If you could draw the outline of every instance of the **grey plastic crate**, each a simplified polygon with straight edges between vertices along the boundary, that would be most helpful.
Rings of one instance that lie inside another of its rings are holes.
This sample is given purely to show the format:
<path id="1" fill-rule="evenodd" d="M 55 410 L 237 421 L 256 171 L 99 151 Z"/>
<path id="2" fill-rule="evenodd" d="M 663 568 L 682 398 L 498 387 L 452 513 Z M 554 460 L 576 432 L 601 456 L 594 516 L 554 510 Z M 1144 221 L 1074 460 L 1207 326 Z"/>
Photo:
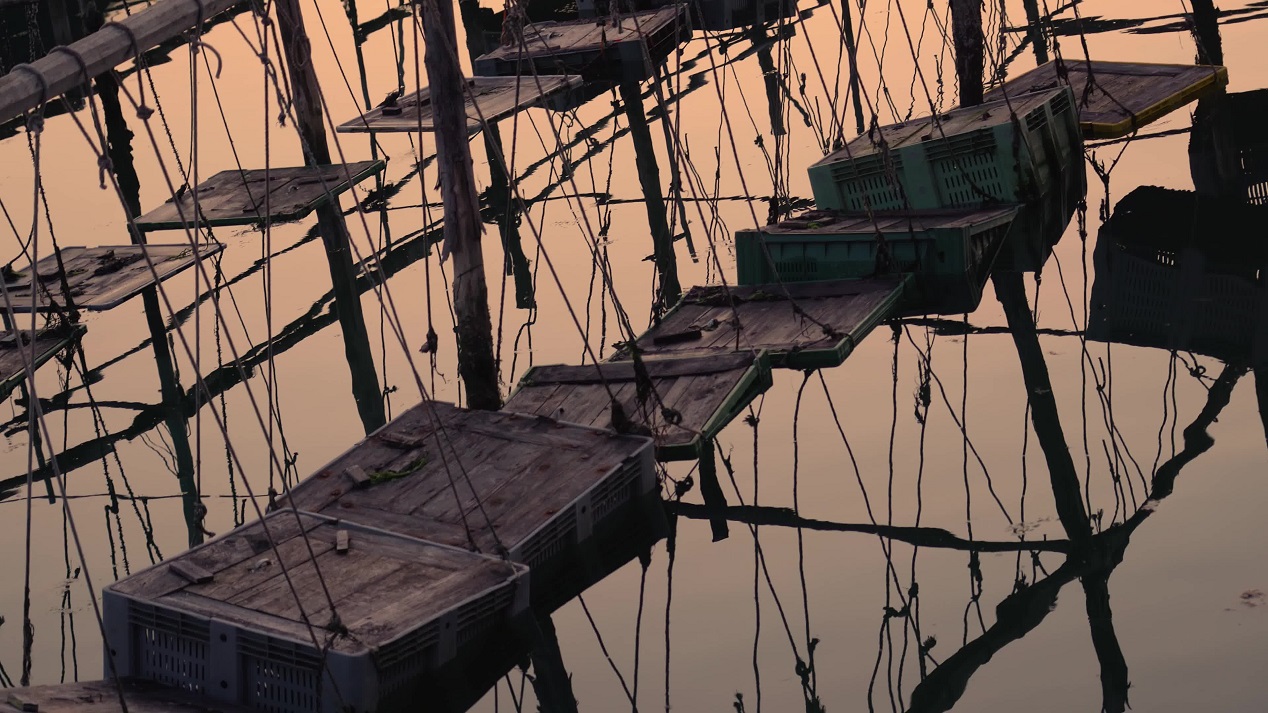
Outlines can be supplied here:
<path id="1" fill-rule="evenodd" d="M 113 657 L 117 675 L 155 681 L 224 702 L 276 713 L 370 713 L 413 694 L 414 683 L 466 651 L 486 633 L 510 622 L 529 607 L 527 568 L 506 561 L 308 513 L 279 511 L 105 588 L 102 596 L 108 655 Z M 340 532 L 347 532 L 349 551 L 339 553 Z M 304 625 L 295 592 L 314 627 Z M 295 588 L 288 585 L 276 560 L 280 557 Z M 330 600 L 339 619 L 331 618 Z"/>
<path id="2" fill-rule="evenodd" d="M 511 559 L 535 569 L 558 558 L 570 559 L 604 521 L 642 495 L 655 492 L 658 484 L 652 439 L 567 423 L 540 416 L 461 409 L 439 401 L 414 406 L 293 488 L 287 500 L 301 509 L 369 524 L 430 541 L 470 548 L 472 543 L 483 552 L 507 551 Z M 409 473 L 372 482 L 376 473 Z M 350 474 L 358 470 L 369 478 L 358 484 Z"/>

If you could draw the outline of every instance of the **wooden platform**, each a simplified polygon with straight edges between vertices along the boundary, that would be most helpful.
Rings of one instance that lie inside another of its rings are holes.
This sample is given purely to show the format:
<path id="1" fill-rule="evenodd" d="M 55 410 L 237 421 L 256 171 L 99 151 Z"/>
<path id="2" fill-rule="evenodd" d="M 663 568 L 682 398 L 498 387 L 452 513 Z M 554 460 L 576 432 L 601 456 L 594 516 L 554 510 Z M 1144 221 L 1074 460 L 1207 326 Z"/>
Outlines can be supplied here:
<path id="1" fill-rule="evenodd" d="M 772 366 L 801 369 L 839 366 L 860 341 L 895 310 L 905 291 L 911 288 L 911 276 L 866 279 L 724 288 L 719 286 L 693 287 L 660 323 L 637 339 L 637 347 L 645 357 L 688 356 L 721 356 L 736 352 L 769 351 Z M 626 351 L 616 358 L 629 358 Z"/>
<path id="2" fill-rule="evenodd" d="M 140 293 L 144 288 L 157 284 L 144 256 L 147 252 L 154 264 L 160 280 L 164 280 L 194 265 L 195 259 L 193 249 L 187 245 L 71 247 L 61 249 L 61 259 L 66 271 L 65 279 L 76 307 L 92 311 L 103 311 L 115 307 Z M 38 262 L 36 269 L 42 288 L 37 291 L 36 311 L 49 311 L 49 294 L 63 309 L 67 301 L 56 255 L 49 255 Z M 30 267 L 18 271 L 17 275 L 7 286 L 16 312 L 30 312 L 32 280 Z M 202 257 L 207 258 L 221 251 L 223 244 L 200 245 Z"/>
<path id="3" fill-rule="evenodd" d="M 353 184 L 382 171 L 386 164 L 379 160 L 337 165 L 305 167 L 221 171 L 199 185 L 197 191 L 201 212 L 201 224 L 214 227 L 259 224 L 268 220 L 279 222 L 298 220 L 350 188 Z M 186 190 L 177 203 L 173 198 L 135 221 L 139 229 L 145 231 L 180 229 L 193 224 L 195 215 L 194 192 Z"/>
<path id="4" fill-rule="evenodd" d="M 511 115 L 525 108 L 536 106 L 550 106 L 552 98 L 562 98 L 570 91 L 583 85 L 581 77 L 556 75 L 517 79 L 512 77 L 477 77 L 466 80 L 472 88 L 470 93 L 464 91 L 465 107 L 469 131 L 474 132 L 481 128 L 480 119 L 491 122 Z M 430 132 L 435 130 L 429 87 L 398 100 L 399 114 L 384 114 L 383 108 L 375 108 L 358 118 L 345 122 L 336 129 L 343 133 L 372 132 L 416 132 L 420 130 Z"/>
<path id="5" fill-rule="evenodd" d="M 536 366 L 524 375 L 517 390 L 503 407 L 505 411 L 541 415 L 573 423 L 601 428 L 609 427 L 612 418 L 610 389 L 621 403 L 623 412 L 629 419 L 649 429 L 656 442 L 659 460 L 698 459 L 702 448 L 712 448 L 710 441 L 752 400 L 771 386 L 769 365 L 764 355 L 742 352 L 712 357 L 647 360 L 644 365 L 656 393 L 640 408 L 633 362 L 621 362 L 581 366 Z M 667 421 L 661 406 L 676 412 L 676 422 Z"/>
<path id="6" fill-rule="evenodd" d="M 656 488 L 652 440 L 561 423 L 542 417 L 464 410 L 436 401 L 415 406 L 293 488 L 289 497 L 300 509 L 329 515 L 448 545 L 470 547 L 467 527 L 480 551 L 490 553 L 505 547 L 512 559 L 534 567 L 585 537 L 613 510 Z"/>
<path id="7" fill-rule="evenodd" d="M 476 59 L 472 66 L 477 75 L 530 77 L 536 74 L 578 74 L 589 80 L 641 81 L 653 75 L 656 65 L 665 60 L 677 46 L 691 38 L 690 16 L 686 5 L 673 5 L 655 10 L 623 14 L 615 21 L 610 16 L 561 22 L 551 21 L 528 24 L 523 29 L 524 44 L 503 46 Z"/>
<path id="8" fill-rule="evenodd" d="M 26 377 L 24 362 L 31 353 L 30 330 L 24 330 L 19 332 L 5 331 L 0 333 L 0 400 L 5 399 Z M 71 328 L 43 329 L 36 334 L 32 368 L 37 369 L 76 341 L 87 329 L 81 325 L 77 325 Z M 18 334 L 23 335 L 19 341 Z"/>
<path id="9" fill-rule="evenodd" d="M 285 711 L 395 710 L 392 697 L 480 640 L 476 638 L 528 610 L 527 569 L 508 561 L 315 515 L 284 509 L 106 587 L 103 594 L 103 621 L 119 672 L 201 692 L 211 698 L 264 710 Z"/>
<path id="10" fill-rule="evenodd" d="M 1085 138 L 1105 139 L 1125 136 L 1200 97 L 1203 93 L 1228 83 L 1227 69 L 1221 66 L 1156 64 L 1096 61 L 1088 62 L 1080 60 L 1065 61 L 1069 83 L 1074 91 L 1081 128 Z M 1011 80 L 989 92 L 983 100 L 988 102 L 1053 88 L 1064 82 L 1059 77 L 1056 61 L 1047 63 Z M 1085 103 L 1084 98 L 1090 75 L 1094 80 L 1095 86 Z"/>
<path id="11" fill-rule="evenodd" d="M 89 681 L 83 682 L 34 686 L 0 691 L 0 713 L 22 713 L 27 710 L 42 713 L 117 713 L 121 710 L 118 698 L 118 684 L 113 681 Z M 183 690 L 145 681 L 126 679 L 122 683 L 124 697 L 130 713 L 248 713 L 248 708 L 217 703 Z"/>

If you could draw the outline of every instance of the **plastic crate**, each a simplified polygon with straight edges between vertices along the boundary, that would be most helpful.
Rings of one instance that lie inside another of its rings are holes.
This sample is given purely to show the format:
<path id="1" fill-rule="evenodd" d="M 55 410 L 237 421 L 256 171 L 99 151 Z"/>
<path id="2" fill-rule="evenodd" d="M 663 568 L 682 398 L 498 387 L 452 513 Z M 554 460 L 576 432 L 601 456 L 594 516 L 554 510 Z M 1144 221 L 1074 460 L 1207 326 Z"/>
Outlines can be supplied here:
<path id="1" fill-rule="evenodd" d="M 1203 252 L 1194 248 L 1146 253 L 1120 245 L 1103 229 L 1094 252 L 1095 280 L 1092 290 L 1087 336 L 1091 340 L 1165 349 L 1188 351 L 1238 363 L 1268 359 L 1264 346 L 1255 344 L 1264 332 L 1263 321 L 1268 310 L 1268 282 L 1261 270 L 1255 277 L 1214 271 Z"/>
<path id="2" fill-rule="evenodd" d="M 904 301 L 903 309 L 908 312 L 956 314 L 974 310 L 980 301 L 984 285 L 998 253 L 1009 234 L 1017 211 L 1016 207 L 971 210 L 888 212 L 874 214 L 814 211 L 760 230 L 736 231 L 737 282 L 741 285 L 862 278 L 884 274 L 913 273 L 918 287 Z M 888 264 L 882 259 L 881 238 L 887 251 Z"/>
<path id="3" fill-rule="evenodd" d="M 931 209 L 981 206 L 996 203 L 1023 203 L 1039 201 L 1047 194 L 1064 193 L 1069 174 L 1076 174 L 1082 186 L 1081 141 L 1072 92 L 1065 87 L 953 111 L 939 116 L 917 119 L 870 131 L 811 166 L 808 172 L 817 208 L 856 211 Z"/>
<path id="4" fill-rule="evenodd" d="M 298 508 L 384 528 L 429 541 L 467 548 L 472 538 L 485 553 L 504 548 L 512 560 L 529 566 L 534 572 L 558 559 L 571 559 L 601 525 L 643 495 L 656 492 L 658 485 L 652 439 L 566 423 L 539 416 L 462 409 L 438 401 L 413 407 L 292 489 L 289 498 Z M 401 468 L 396 464 L 420 461 L 426 462 L 407 475 L 359 488 L 348 480 L 347 471 L 354 465 L 368 473 Z M 457 456 L 448 445 L 444 451 L 437 451 L 437 442 L 462 444 Z M 466 516 L 459 517 L 452 492 L 456 489 Z M 459 485 L 451 487 L 450 472 Z"/>
<path id="5" fill-rule="evenodd" d="M 307 513 L 276 512 L 108 587 L 102 592 L 107 654 L 113 658 L 116 675 L 150 680 L 207 696 L 211 699 L 273 713 L 366 713 L 398 705 L 416 693 L 414 683 L 473 647 L 481 637 L 529 608 L 527 568 L 485 556 Z M 341 634 L 331 615 L 325 593 L 328 589 L 347 635 Z M 298 592 L 314 629 L 305 626 L 293 592 Z M 288 586 L 275 560 L 280 554 L 295 589 Z M 348 533 L 348 553 L 338 553 L 339 532 Z M 313 565 L 308 546 L 316 553 L 317 568 Z"/>

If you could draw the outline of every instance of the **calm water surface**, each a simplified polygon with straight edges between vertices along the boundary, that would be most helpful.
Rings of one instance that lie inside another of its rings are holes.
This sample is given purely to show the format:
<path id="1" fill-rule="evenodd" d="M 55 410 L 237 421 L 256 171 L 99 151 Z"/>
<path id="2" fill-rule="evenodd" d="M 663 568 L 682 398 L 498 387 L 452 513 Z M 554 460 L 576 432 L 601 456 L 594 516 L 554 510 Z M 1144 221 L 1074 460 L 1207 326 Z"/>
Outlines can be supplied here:
<path id="1" fill-rule="evenodd" d="M 732 525 L 730 539 L 712 543 L 707 521 L 680 519 L 673 561 L 661 542 L 646 569 L 633 562 L 554 615 L 563 654 L 581 710 L 651 709 L 776 711 L 908 709 L 1093 711 L 1127 702 L 1138 711 L 1261 710 L 1267 706 L 1268 610 L 1262 515 L 1268 503 L 1268 453 L 1257 391 L 1268 377 L 1248 370 L 1250 354 L 1203 354 L 1083 340 L 1102 216 L 1142 184 L 1194 190 L 1188 150 L 1192 105 L 1145 129 L 1164 136 L 1089 148 L 1088 158 L 1112 169 L 1105 183 L 1089 163 L 1085 231 L 1074 221 L 1041 271 L 1024 277 L 1081 499 L 1097 533 L 1131 520 L 1090 554 L 968 553 L 849 533 Z M 253 371 L 187 420 L 162 418 L 163 391 L 140 300 L 87 317 L 81 358 L 44 367 L 36 379 L 54 449 L 66 453 L 66 492 L 85 557 L 81 563 L 62 502 L 43 481 L 27 495 L 27 401 L 17 392 L 5 404 L 5 445 L 0 466 L 0 661 L 6 683 L 23 677 L 22 611 L 29 531 L 33 684 L 101 677 L 100 639 L 88 591 L 181 551 L 199 536 L 181 492 L 201 494 L 207 531 L 222 532 L 255 515 L 245 497 L 307 474 L 364 436 L 351 374 L 375 381 L 390 415 L 419 401 L 412 365 L 437 399 L 460 399 L 447 294 L 449 269 L 423 248 L 440 215 L 434 166 L 414 174 L 414 155 L 434 153 L 433 139 L 384 134 L 377 150 L 388 157 L 386 208 L 348 219 L 358 253 L 393 249 L 392 308 L 372 290 L 362 295 L 374 364 L 349 364 L 332 306 L 326 260 L 311 219 L 270 230 L 217 229 L 216 299 L 181 314 L 192 361 L 175 341 L 176 375 L 183 389 L 246 354 Z M 728 501 L 799 510 L 805 518 L 842 523 L 917 524 L 984 541 L 1065 540 L 1043 451 L 1030 422 L 1018 351 L 990 289 L 978 310 L 936 331 L 925 321 L 877 329 L 842 367 L 817 373 L 777 372 L 774 386 L 721 435 Z M 492 224 L 484 242 L 506 391 L 531 364 L 580 363 L 586 343 L 605 356 L 623 335 L 588 246 L 595 234 L 614 269 L 614 291 L 636 332 L 648 324 L 655 286 L 648 218 L 627 123 L 606 92 L 568 115 L 531 109 L 499 126 L 530 211 L 520 222 L 537 308 L 517 307 L 515 281 L 500 279 L 501 248 Z M 733 230 L 765 222 L 770 196 L 808 201 L 806 169 L 832 140 L 834 110 L 853 136 L 853 111 L 840 103 L 849 81 L 834 13 L 825 5 L 765 37 L 697 35 L 668 66 L 668 117 L 690 151 L 689 231 L 676 247 L 681 283 L 688 286 L 734 276 Z M 171 195 L 162 175 L 195 165 L 203 177 L 226 168 L 297 165 L 302 154 L 291 126 L 280 127 L 261 64 L 243 40 L 257 29 L 246 14 L 206 36 L 224 61 L 218 79 L 199 63 L 197 91 L 191 93 L 189 54 L 182 46 L 152 70 L 171 140 L 155 116 L 157 153 L 130 109 L 142 206 L 149 209 Z M 862 15 L 858 70 L 880 123 L 955 105 L 953 60 L 940 31 L 947 14 L 916 0 L 870 1 Z M 341 123 L 397 86 L 416 87 L 414 35 L 408 21 L 371 34 L 358 57 L 341 4 L 321 0 L 304 6 L 330 116 Z M 40 210 L 40 247 L 128 243 L 126 224 L 114 192 L 101 190 L 93 155 L 69 116 L 50 118 L 42 136 L 42 168 L 51 225 Z M 1078 5 L 1094 58 L 1191 64 L 1198 50 L 1183 18 L 1189 3 L 1091 0 Z M 1233 94 L 1268 87 L 1266 3 L 1226 2 L 1220 36 Z M 23 238 L 32 224 L 33 163 L 20 133 L 0 141 L 0 197 Z M 1022 32 L 1005 32 L 988 66 L 1014 76 L 1036 63 Z M 534 709 L 531 688 L 516 669 L 477 710 Z M 163 285 L 178 311 L 207 289 L 190 271 Z M 988 9 L 991 36 L 1025 21 L 1021 2 Z M 1171 495 L 1146 503 L 1154 471 L 1178 474 Z M 337 136 L 348 161 L 371 157 L 365 136 Z M 545 264 L 548 256 L 587 333 L 579 333 Z M 431 323 L 441 337 L 435 364 L 417 352 Z M 663 184 L 670 182 L 664 133 L 651 127 Z M 275 412 L 270 439 L 256 420 L 251 398 Z M 403 352 L 383 316 L 395 309 L 411 351 Z M 1211 443 L 1184 438 L 1206 408 Z M 223 416 L 241 468 L 231 460 L 211 410 Z M 476 141 L 477 183 L 490 184 L 483 141 Z M 178 480 L 178 453 L 186 439 L 195 471 Z M 1058 37 L 1066 57 L 1083 57 L 1077 33 Z M 270 447 L 292 461 L 284 474 L 269 460 Z M 3 258 L 19 256 L 18 238 L 8 231 Z M 363 0 L 362 22 L 388 8 Z M 646 105 L 656 123 L 664 116 L 649 91 Z M 691 471 L 680 462 L 667 470 L 677 480 Z"/>

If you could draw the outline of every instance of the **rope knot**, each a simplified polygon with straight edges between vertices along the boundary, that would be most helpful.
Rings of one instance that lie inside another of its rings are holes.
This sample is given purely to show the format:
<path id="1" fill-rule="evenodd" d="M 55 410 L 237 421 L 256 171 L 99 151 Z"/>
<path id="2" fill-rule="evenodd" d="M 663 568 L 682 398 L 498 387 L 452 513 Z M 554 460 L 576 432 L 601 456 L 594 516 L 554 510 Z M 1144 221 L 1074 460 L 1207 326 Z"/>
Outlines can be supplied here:
<path id="1" fill-rule="evenodd" d="M 148 121 L 154 113 L 155 110 L 143 103 L 138 106 L 136 112 L 139 119 L 143 121 Z"/>
<path id="2" fill-rule="evenodd" d="M 113 170 L 113 162 L 107 154 L 103 154 L 98 157 L 97 161 L 99 172 L 99 177 L 100 187 L 103 191 L 107 188 L 106 181 L 106 174 Z"/>

